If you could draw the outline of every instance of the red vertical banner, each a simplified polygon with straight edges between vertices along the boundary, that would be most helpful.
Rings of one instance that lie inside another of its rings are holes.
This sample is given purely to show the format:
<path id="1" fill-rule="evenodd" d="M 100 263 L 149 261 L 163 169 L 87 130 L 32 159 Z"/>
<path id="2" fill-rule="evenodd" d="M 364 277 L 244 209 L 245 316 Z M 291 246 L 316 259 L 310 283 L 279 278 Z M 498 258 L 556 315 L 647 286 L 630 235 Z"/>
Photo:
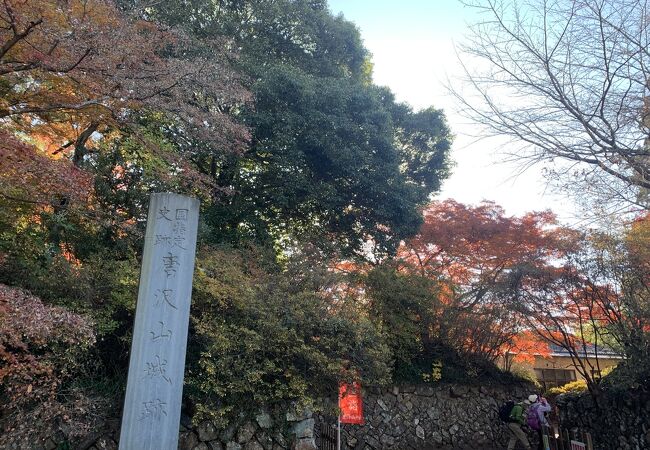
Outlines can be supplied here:
<path id="1" fill-rule="evenodd" d="M 361 387 L 358 382 L 350 384 L 341 383 L 339 389 L 340 423 L 364 425 L 363 409 L 362 402 Z"/>

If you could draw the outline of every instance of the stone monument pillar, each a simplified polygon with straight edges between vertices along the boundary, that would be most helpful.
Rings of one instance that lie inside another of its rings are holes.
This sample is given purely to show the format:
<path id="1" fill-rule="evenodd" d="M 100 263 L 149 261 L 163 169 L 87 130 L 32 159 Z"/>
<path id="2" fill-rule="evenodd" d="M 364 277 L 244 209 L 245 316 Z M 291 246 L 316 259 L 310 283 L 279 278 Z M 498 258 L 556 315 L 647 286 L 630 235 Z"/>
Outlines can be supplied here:
<path id="1" fill-rule="evenodd" d="M 152 194 L 150 200 L 130 360 L 119 447 L 120 450 L 177 450 L 185 359 L 199 211 L 199 201 L 193 198 L 170 193 Z"/>

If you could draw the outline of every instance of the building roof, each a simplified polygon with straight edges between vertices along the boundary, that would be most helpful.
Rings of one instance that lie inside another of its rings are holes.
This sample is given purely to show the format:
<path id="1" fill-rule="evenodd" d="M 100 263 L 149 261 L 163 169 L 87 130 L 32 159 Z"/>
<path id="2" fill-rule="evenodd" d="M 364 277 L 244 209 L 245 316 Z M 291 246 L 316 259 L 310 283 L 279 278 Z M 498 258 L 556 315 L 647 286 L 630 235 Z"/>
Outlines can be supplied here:
<path id="1" fill-rule="evenodd" d="M 581 358 L 600 358 L 623 359 L 623 355 L 606 346 L 599 346 L 592 344 L 586 344 L 584 349 L 582 348 L 576 348 L 577 356 Z M 551 356 L 557 357 L 560 356 L 570 357 L 573 355 L 568 350 L 559 345 L 550 343 L 549 347 L 551 351 Z M 582 347 L 577 345 L 576 347 Z"/>

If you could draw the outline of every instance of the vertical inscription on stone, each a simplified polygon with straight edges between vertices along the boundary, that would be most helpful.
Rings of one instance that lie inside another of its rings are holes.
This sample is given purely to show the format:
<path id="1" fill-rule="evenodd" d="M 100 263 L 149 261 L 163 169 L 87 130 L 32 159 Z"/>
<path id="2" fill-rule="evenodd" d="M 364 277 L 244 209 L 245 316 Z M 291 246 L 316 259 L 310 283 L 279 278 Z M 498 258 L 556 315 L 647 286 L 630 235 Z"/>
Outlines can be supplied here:
<path id="1" fill-rule="evenodd" d="M 119 448 L 123 450 L 177 450 L 188 324 L 198 222 L 199 200 L 184 196 L 166 193 L 152 195 L 150 201 L 130 361 Z"/>

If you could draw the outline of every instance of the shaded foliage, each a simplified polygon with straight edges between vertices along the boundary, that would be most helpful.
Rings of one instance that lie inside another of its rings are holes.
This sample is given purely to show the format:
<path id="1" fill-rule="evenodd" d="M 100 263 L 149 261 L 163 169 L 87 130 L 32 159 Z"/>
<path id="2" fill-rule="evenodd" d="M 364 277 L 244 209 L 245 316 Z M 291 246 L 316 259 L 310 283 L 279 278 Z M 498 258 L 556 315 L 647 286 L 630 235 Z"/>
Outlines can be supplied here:
<path id="1" fill-rule="evenodd" d="M 335 392 L 342 377 L 361 377 L 366 383 L 383 384 L 390 379 L 389 354 L 382 336 L 350 297 L 334 302 L 326 288 L 334 282 L 335 276 L 330 273 L 329 280 L 311 277 L 300 280 L 259 263 L 265 259 L 257 251 L 239 252 L 205 249 L 200 256 L 195 281 L 192 310 L 192 333 L 188 373 L 188 383 L 196 419 L 210 417 L 225 426 L 243 412 L 255 414 L 262 408 L 286 407 L 291 403 L 306 406 L 318 405 L 318 400 Z M 316 279 L 321 288 L 313 289 Z"/>
<path id="2" fill-rule="evenodd" d="M 190 1 L 181 8 L 173 1 L 159 2 L 140 13 L 185 29 L 194 36 L 216 38 L 227 36 L 233 38 L 241 53 L 236 66 L 249 76 L 250 88 L 256 100 L 254 107 L 242 108 L 239 115 L 252 133 L 251 144 L 241 158 L 204 158 L 202 168 L 225 189 L 207 212 L 217 240 L 252 239 L 286 248 L 298 240 L 311 240 L 351 255 L 360 253 L 366 242 L 373 240 L 377 254 L 393 253 L 401 239 L 415 232 L 421 220 L 416 209 L 439 189 L 441 181 L 450 174 L 448 157 L 451 135 L 442 112 L 432 109 L 414 113 L 407 105 L 397 104 L 389 91 L 371 84 L 367 53 L 355 27 L 341 17 L 333 17 L 323 1 L 291 0 L 252 0 L 240 2 Z M 126 1 L 126 7 L 137 11 L 139 3 Z M 196 151 L 200 144 L 188 143 L 188 151 Z"/>
<path id="3" fill-rule="evenodd" d="M 74 431 L 79 436 L 89 431 L 84 422 L 76 422 L 79 412 L 89 412 L 81 408 L 90 406 L 83 396 L 61 396 L 66 392 L 71 380 L 81 365 L 80 357 L 95 341 L 93 325 L 86 317 L 72 313 L 63 308 L 44 305 L 40 299 L 31 295 L 27 292 L 0 284 L 0 403 L 2 410 L 0 444 L 4 446 L 11 444 L 29 446 L 53 433 L 53 421 L 60 421 L 69 426 L 71 421 L 82 427 Z M 80 409 L 75 414 L 68 415 L 73 408 Z"/>
<path id="4" fill-rule="evenodd" d="M 369 272 L 366 282 L 367 292 L 371 317 L 385 336 L 393 358 L 393 382 L 400 383 L 443 382 L 454 383 L 507 383 L 519 378 L 510 373 L 502 371 L 486 355 L 465 352 L 460 344 L 436 332 L 442 319 L 440 313 L 443 307 L 435 281 L 418 275 L 408 274 L 386 264 Z M 465 327 L 465 322 L 457 321 L 449 324 L 453 327 Z"/>

